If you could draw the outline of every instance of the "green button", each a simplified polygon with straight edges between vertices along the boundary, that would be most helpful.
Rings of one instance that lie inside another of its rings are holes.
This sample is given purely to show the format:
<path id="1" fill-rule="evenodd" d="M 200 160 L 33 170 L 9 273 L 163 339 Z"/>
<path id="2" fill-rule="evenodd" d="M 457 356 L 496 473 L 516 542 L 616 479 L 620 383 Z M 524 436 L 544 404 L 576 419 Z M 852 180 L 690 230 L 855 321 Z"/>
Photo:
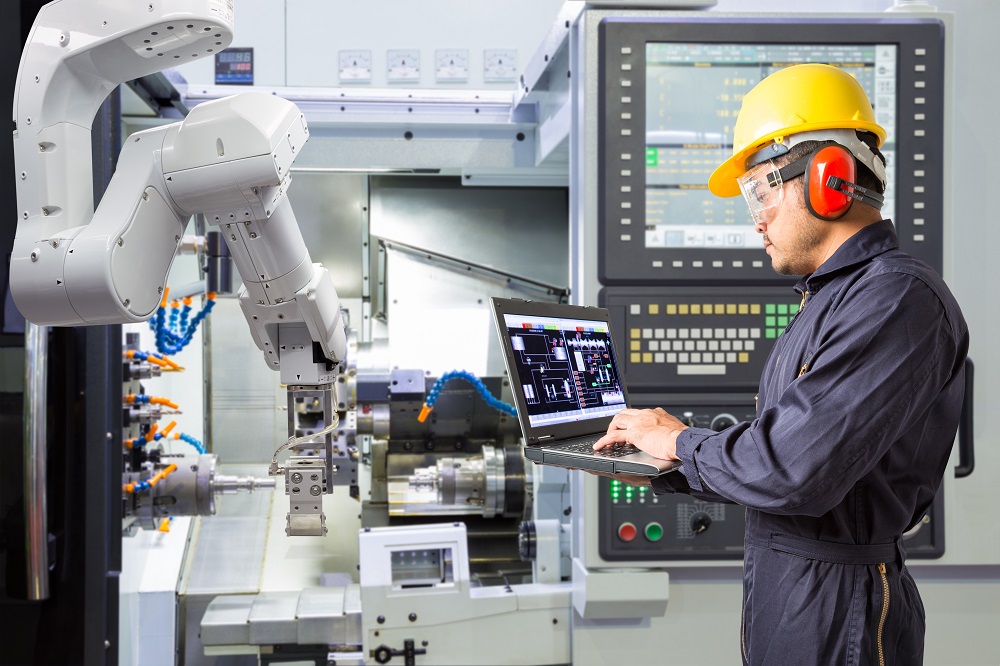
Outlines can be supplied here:
<path id="1" fill-rule="evenodd" d="M 765 304 L 765 314 L 775 314 L 776 312 L 776 308 L 775 304 Z"/>
<path id="2" fill-rule="evenodd" d="M 775 339 L 776 337 L 776 330 L 772 328 L 769 328 L 765 329 L 765 335 L 766 339 Z"/>
<path id="3" fill-rule="evenodd" d="M 789 305 L 789 314 L 793 315 L 799 311 L 799 304 L 793 304 Z"/>
<path id="4" fill-rule="evenodd" d="M 772 316 L 768 316 L 766 317 L 765 318 L 765 325 L 771 327 L 777 326 L 776 321 L 776 317 Z"/>
<path id="5" fill-rule="evenodd" d="M 778 304 L 777 307 L 777 313 L 780 314 L 788 314 L 788 305 L 786 304 Z"/>
<path id="6" fill-rule="evenodd" d="M 663 536 L 663 528 L 659 523 L 651 522 L 645 528 L 645 535 L 648 540 L 652 542 L 659 541 Z"/>
<path id="7" fill-rule="evenodd" d="M 788 325 L 789 317 L 785 316 L 779 316 L 777 319 L 778 326 L 779 326 L 783 327 Z"/>

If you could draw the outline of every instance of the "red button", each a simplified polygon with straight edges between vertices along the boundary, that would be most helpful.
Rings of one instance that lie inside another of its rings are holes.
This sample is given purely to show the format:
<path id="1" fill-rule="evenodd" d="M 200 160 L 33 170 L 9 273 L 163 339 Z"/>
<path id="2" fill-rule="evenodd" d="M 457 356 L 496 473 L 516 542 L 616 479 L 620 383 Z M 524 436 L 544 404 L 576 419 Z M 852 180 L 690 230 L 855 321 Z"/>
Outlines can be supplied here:
<path id="1" fill-rule="evenodd" d="M 630 542 L 636 538 L 637 534 L 637 528 L 631 522 L 627 522 L 620 525 L 618 529 L 618 535 L 621 540 L 626 542 Z"/>

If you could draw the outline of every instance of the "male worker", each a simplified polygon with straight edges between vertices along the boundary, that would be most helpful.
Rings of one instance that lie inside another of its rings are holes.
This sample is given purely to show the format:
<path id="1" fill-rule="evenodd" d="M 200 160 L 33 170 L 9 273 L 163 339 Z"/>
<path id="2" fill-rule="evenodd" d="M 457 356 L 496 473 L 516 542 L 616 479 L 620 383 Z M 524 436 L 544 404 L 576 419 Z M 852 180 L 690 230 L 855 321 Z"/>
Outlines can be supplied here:
<path id="1" fill-rule="evenodd" d="M 775 272 L 805 276 L 795 285 L 803 304 L 774 346 L 760 380 L 756 419 L 719 432 L 686 426 L 663 410 L 623 410 L 594 448 L 628 442 L 655 456 L 684 463 L 680 471 L 653 479 L 655 493 L 679 492 L 714 501 L 736 502 L 747 507 L 741 644 L 744 664 L 920 664 L 923 656 L 924 614 L 919 594 L 905 565 L 901 536 L 922 518 L 940 485 L 956 432 L 963 400 L 968 331 L 960 309 L 942 279 L 929 267 L 899 250 L 893 224 L 880 216 L 886 169 L 879 148 L 886 137 L 861 86 L 846 72 L 826 65 L 806 64 L 785 68 L 764 79 L 746 95 L 735 127 L 733 155 L 710 176 L 709 189 L 718 196 L 745 195 Z"/>

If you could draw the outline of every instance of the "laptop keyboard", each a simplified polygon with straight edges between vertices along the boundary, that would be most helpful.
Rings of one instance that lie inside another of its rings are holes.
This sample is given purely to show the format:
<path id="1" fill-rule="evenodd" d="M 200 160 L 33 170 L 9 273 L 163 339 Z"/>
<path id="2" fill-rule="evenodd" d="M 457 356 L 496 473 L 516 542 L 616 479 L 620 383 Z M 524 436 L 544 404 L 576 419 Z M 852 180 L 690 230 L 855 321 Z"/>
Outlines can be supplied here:
<path id="1" fill-rule="evenodd" d="M 640 449 L 630 444 L 616 444 L 610 447 L 606 447 L 598 451 L 593 449 L 593 444 L 597 442 L 600 437 L 596 437 L 592 439 L 558 447 L 556 448 L 561 451 L 567 451 L 575 453 L 588 453 L 599 456 L 606 457 L 622 457 L 635 454 L 640 453 Z"/>

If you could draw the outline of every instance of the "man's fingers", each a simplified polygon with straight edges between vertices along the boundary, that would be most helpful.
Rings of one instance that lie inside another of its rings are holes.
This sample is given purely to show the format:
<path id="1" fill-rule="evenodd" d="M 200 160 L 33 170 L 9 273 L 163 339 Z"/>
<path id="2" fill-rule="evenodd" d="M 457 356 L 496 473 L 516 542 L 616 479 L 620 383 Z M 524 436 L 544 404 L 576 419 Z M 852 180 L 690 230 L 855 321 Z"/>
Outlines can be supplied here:
<path id="1" fill-rule="evenodd" d="M 625 430 L 611 430 L 596 442 L 593 447 L 595 450 L 599 450 L 607 446 L 609 446 L 619 442 L 623 443 L 627 442 Z"/>

